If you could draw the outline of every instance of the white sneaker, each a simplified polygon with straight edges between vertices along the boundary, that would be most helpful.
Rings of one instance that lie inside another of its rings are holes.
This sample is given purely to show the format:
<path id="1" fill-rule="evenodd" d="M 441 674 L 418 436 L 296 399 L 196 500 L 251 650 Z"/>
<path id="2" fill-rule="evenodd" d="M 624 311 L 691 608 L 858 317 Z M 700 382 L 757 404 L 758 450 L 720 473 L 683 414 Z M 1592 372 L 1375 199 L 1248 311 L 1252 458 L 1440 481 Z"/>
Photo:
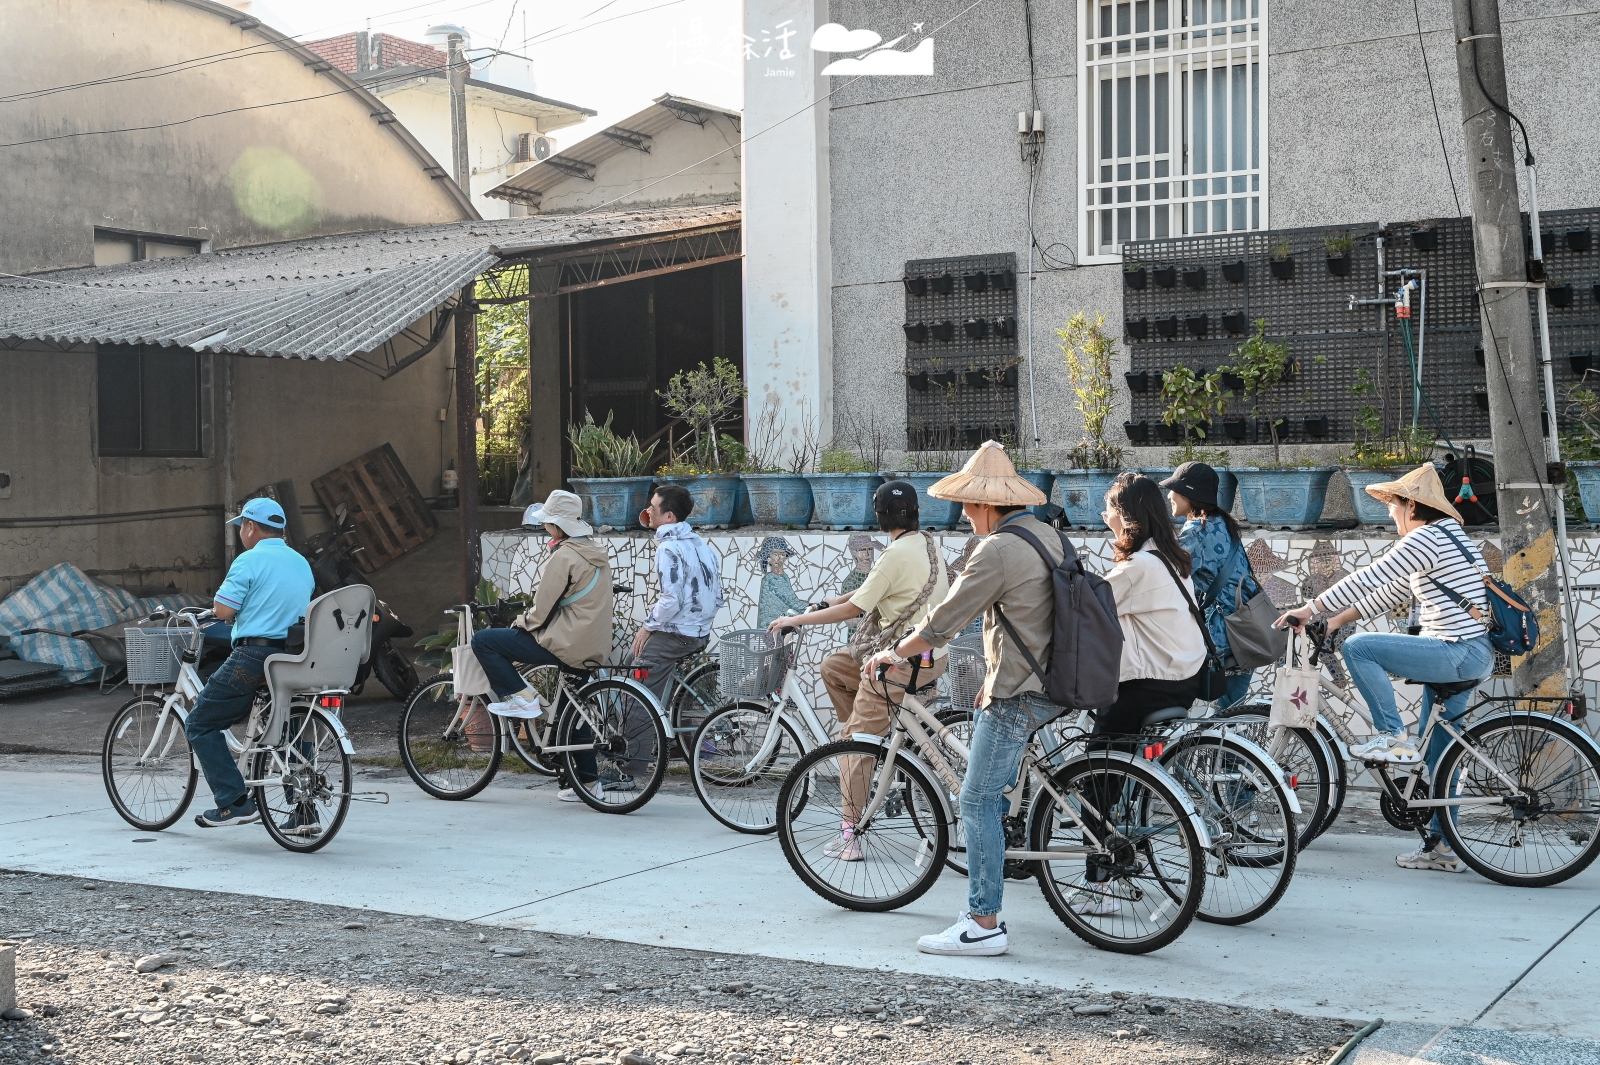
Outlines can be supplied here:
<path id="1" fill-rule="evenodd" d="M 1433 848 L 1420 848 L 1414 852 L 1397 856 L 1396 863 L 1400 868 L 1458 873 L 1466 872 L 1468 867 L 1447 847 L 1441 845 Z"/>
<path id="2" fill-rule="evenodd" d="M 505 717 L 531 720 L 542 716 L 543 709 L 539 698 L 536 694 L 532 700 L 528 699 L 519 692 L 502 701 L 488 704 L 486 708 L 489 713 Z"/>
<path id="3" fill-rule="evenodd" d="M 853 828 L 847 826 L 841 830 L 840 836 L 824 849 L 824 856 L 846 862 L 859 862 L 865 860 L 859 841 L 855 836 Z"/>
<path id="4" fill-rule="evenodd" d="M 557 796 L 559 801 L 575 803 L 583 801 L 574 787 L 560 790 Z M 598 780 L 585 787 L 596 800 L 603 798 L 603 786 Z"/>
<path id="5" fill-rule="evenodd" d="M 1108 895 L 1083 891 L 1078 893 L 1068 902 L 1068 907 L 1072 912 L 1081 916 L 1112 916 L 1120 913 L 1120 901 Z"/>
<path id="6" fill-rule="evenodd" d="M 1352 746 L 1349 750 L 1351 757 L 1363 761 L 1386 762 L 1393 760 L 1390 756 L 1391 751 L 1398 747 L 1408 747 L 1414 755 L 1415 749 L 1408 742 L 1404 733 L 1396 734 L 1378 733 L 1359 744 Z"/>
<path id="7" fill-rule="evenodd" d="M 986 929 L 975 922 L 969 913 L 963 911 L 955 924 L 941 933 L 921 937 L 917 944 L 918 950 L 924 953 L 951 956 L 991 956 L 1006 953 L 1009 948 L 1006 927 L 1002 921 L 995 929 Z"/>

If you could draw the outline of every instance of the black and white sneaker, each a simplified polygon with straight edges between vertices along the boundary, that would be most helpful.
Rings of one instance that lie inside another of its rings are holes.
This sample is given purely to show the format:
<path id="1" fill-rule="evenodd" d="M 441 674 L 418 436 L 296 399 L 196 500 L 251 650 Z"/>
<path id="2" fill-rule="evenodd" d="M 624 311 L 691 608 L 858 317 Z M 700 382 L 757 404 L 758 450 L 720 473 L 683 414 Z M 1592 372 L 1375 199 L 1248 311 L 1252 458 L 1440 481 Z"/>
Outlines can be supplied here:
<path id="1" fill-rule="evenodd" d="M 951 956 L 990 956 L 1004 954 L 1008 949 L 1006 925 L 1002 922 L 994 929 L 986 929 L 973 920 L 969 912 L 963 912 L 955 924 L 940 934 L 920 937 L 917 944 L 918 950 L 924 953 Z"/>
<path id="2" fill-rule="evenodd" d="M 260 820 L 260 814 L 253 800 L 247 798 L 231 806 L 209 810 L 196 816 L 195 823 L 201 828 L 226 827 L 254 823 Z"/>

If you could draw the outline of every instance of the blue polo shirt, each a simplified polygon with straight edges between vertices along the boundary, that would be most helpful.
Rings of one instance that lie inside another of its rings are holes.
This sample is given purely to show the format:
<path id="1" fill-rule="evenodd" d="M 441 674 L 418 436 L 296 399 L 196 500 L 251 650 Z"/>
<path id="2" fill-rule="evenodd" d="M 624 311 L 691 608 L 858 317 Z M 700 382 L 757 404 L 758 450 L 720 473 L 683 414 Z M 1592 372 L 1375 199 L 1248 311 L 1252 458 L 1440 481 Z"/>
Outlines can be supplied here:
<path id="1" fill-rule="evenodd" d="M 269 536 L 238 556 L 232 564 L 222 585 L 215 594 L 216 601 L 237 611 L 232 630 L 234 640 L 252 637 L 279 639 L 287 637 L 289 628 L 304 616 L 315 590 L 315 582 L 309 563 L 282 538 Z"/>

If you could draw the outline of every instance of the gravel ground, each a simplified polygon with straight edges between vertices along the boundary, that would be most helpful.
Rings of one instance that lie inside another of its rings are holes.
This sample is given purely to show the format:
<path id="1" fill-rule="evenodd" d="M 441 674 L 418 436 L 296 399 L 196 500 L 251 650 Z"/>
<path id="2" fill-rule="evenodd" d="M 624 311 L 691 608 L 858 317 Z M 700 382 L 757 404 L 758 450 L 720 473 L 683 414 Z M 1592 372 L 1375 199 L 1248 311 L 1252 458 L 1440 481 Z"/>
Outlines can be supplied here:
<path id="1" fill-rule="evenodd" d="M 1348 1022 L 1116 992 L 1106 995 L 994 981 L 939 980 L 742 955 L 720 955 L 236 895 L 185 891 L 30 874 L 0 873 L 0 934 L 17 944 L 18 1004 L 28 1016 L 0 1024 L 0 1064 L 44 1061 L 139 1063 L 259 1061 L 417 1063 L 527 1061 L 540 1065 L 639 1065 L 680 1062 L 978 1065 L 1059 1060 L 1077 1065 L 1201 1062 L 1244 1065 L 1321 1062 L 1356 1029 Z"/>

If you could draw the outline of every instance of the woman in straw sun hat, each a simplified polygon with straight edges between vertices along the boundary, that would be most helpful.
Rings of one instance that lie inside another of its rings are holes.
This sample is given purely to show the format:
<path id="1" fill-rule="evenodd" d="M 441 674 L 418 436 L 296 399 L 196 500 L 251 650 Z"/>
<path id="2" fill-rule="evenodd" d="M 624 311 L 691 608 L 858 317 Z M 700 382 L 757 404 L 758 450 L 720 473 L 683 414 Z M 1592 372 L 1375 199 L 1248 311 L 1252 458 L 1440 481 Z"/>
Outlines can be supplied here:
<path id="1" fill-rule="evenodd" d="M 1327 614 L 1330 631 L 1362 617 L 1376 618 L 1411 600 L 1413 624 L 1421 626 L 1419 635 L 1364 632 L 1349 637 L 1341 648 L 1344 661 L 1371 714 L 1376 734 L 1349 752 L 1367 762 L 1415 763 L 1420 756 L 1399 715 L 1389 674 L 1428 684 L 1480 680 L 1490 674 L 1494 661 L 1487 628 L 1488 607 L 1482 554 L 1461 528 L 1460 514 L 1446 497 L 1436 469 L 1427 463 L 1397 480 L 1372 484 L 1365 491 L 1386 504 L 1401 538 L 1381 559 L 1348 575 L 1304 605 L 1284 614 L 1279 621 L 1298 630 L 1313 617 Z M 1428 842 L 1416 852 L 1396 858 L 1401 867 L 1457 872 L 1465 868 L 1439 837 L 1437 817 Z M 1455 720 L 1465 713 L 1470 690 L 1451 696 L 1444 705 L 1445 720 Z M 1431 774 L 1449 737 L 1441 729 L 1433 736 L 1425 756 Z M 1433 692 L 1424 686 L 1418 727 L 1420 735 L 1432 710 Z"/>
<path id="2" fill-rule="evenodd" d="M 1054 616 L 1052 583 L 1049 570 L 1033 546 L 1019 535 L 992 535 L 1002 527 L 1015 527 L 1038 540 L 1057 565 L 1071 549 L 1063 537 L 1033 516 L 1029 508 L 1046 502 L 1040 490 L 1017 474 L 1002 445 L 988 440 L 971 456 L 961 471 L 935 483 L 927 492 L 934 498 L 960 502 L 980 541 L 944 600 L 913 633 L 864 663 L 863 675 L 875 682 L 876 669 L 945 645 L 981 613 L 988 673 L 977 700 L 982 709 L 975 724 L 968 767 L 960 799 L 969 863 L 968 907 L 947 931 L 919 939 L 918 950 L 941 955 L 994 955 L 1008 950 L 1007 931 L 999 920 L 1004 882 L 1004 792 L 1015 782 L 1026 742 L 1034 731 L 1062 710 L 1045 697 L 1042 684 L 1013 640 L 998 623 L 994 609 L 998 604 L 1031 655 L 1042 662 L 1051 642 Z"/>

